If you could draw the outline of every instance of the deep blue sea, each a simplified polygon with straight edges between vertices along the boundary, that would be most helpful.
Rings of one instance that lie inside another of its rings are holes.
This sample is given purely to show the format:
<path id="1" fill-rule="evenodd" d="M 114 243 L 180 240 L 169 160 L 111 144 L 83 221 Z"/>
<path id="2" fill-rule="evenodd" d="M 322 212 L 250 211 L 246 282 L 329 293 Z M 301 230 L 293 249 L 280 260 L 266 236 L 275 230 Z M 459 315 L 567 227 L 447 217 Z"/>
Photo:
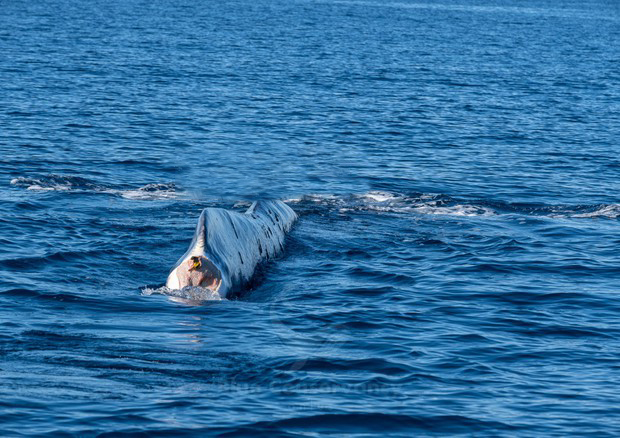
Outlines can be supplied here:
<path id="1" fill-rule="evenodd" d="M 150 0 L 1 0 L 0 9 L 0 436 L 74 437 L 231 436 L 271 437 L 469 436 L 616 436 L 620 435 L 620 4 L 617 0 Z M 253 286 L 239 298 L 186 306 L 156 292 L 188 245 L 201 210 L 207 206 L 241 210 L 257 199 L 283 199 L 301 216 L 287 239 L 284 255 L 260 268 Z"/>

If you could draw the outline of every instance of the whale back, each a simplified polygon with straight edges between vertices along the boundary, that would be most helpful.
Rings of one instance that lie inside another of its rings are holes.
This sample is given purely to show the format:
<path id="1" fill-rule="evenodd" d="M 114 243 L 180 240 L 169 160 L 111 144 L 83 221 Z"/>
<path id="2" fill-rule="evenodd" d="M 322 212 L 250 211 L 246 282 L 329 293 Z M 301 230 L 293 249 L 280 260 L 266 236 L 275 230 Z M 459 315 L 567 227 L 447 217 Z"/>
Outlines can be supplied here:
<path id="1" fill-rule="evenodd" d="M 218 208 L 207 208 L 202 211 L 189 249 L 176 264 L 174 269 L 191 256 L 204 255 L 218 267 L 222 276 L 222 283 L 218 290 L 220 296 L 224 297 L 238 291 L 250 282 L 258 264 L 276 256 L 283 250 L 285 236 L 298 216 L 290 207 L 281 201 L 258 201 L 253 203 L 245 213 L 241 213 Z"/>

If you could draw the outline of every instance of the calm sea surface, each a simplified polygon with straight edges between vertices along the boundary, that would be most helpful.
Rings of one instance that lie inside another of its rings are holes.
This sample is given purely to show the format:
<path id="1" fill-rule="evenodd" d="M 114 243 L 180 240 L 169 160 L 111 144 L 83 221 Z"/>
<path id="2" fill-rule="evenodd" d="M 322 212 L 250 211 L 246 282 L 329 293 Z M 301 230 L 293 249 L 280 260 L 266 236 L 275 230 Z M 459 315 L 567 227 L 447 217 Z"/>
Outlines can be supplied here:
<path id="1" fill-rule="evenodd" d="M 0 436 L 242 436 L 263 437 L 324 436 L 618 436 L 620 429 L 620 5 L 616 0 L 439 0 L 431 2 L 403 0 L 75 1 L 1 0 L 0 9 Z M 285 199 L 300 215 L 281 258 L 261 268 L 254 287 L 236 301 L 209 301 L 200 306 L 180 305 L 157 293 L 173 264 L 186 249 L 202 207 L 244 208 L 254 199 Z"/>

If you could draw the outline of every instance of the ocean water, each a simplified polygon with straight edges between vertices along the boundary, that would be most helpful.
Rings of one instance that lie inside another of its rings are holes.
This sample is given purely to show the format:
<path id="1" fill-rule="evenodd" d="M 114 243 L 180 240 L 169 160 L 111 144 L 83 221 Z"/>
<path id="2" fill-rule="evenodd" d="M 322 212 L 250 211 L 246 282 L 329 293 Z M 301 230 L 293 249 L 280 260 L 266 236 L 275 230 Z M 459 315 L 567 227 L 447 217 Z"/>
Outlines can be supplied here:
<path id="1" fill-rule="evenodd" d="M 615 0 L 405 0 L 71 1 L 3 0 L 0 11 L 0 437 L 258 436 L 617 436 L 620 432 L 620 255 L 620 4 Z M 237 300 L 207 300 L 196 306 L 177 304 L 158 292 L 175 261 L 186 250 L 201 209 L 208 207 L 243 209 L 254 199 L 285 199 L 300 216 L 287 241 L 284 255 L 260 269 L 254 285 Z"/>

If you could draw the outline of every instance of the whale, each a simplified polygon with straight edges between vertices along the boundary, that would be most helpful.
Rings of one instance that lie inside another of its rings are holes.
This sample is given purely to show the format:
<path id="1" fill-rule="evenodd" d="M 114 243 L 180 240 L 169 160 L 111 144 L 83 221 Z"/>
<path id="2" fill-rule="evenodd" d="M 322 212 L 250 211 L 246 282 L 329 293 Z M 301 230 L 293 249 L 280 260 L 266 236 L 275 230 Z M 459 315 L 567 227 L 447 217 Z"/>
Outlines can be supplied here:
<path id="1" fill-rule="evenodd" d="M 167 278 L 166 287 L 173 290 L 189 287 L 199 287 L 209 289 L 223 298 L 231 298 L 241 293 L 250 284 L 259 265 L 279 255 L 284 249 L 285 237 L 297 219 L 297 215 L 290 206 L 279 200 L 262 200 L 254 202 L 245 212 L 232 211 L 220 208 L 206 208 L 201 212 L 192 241 L 188 249 L 172 268 Z"/>

